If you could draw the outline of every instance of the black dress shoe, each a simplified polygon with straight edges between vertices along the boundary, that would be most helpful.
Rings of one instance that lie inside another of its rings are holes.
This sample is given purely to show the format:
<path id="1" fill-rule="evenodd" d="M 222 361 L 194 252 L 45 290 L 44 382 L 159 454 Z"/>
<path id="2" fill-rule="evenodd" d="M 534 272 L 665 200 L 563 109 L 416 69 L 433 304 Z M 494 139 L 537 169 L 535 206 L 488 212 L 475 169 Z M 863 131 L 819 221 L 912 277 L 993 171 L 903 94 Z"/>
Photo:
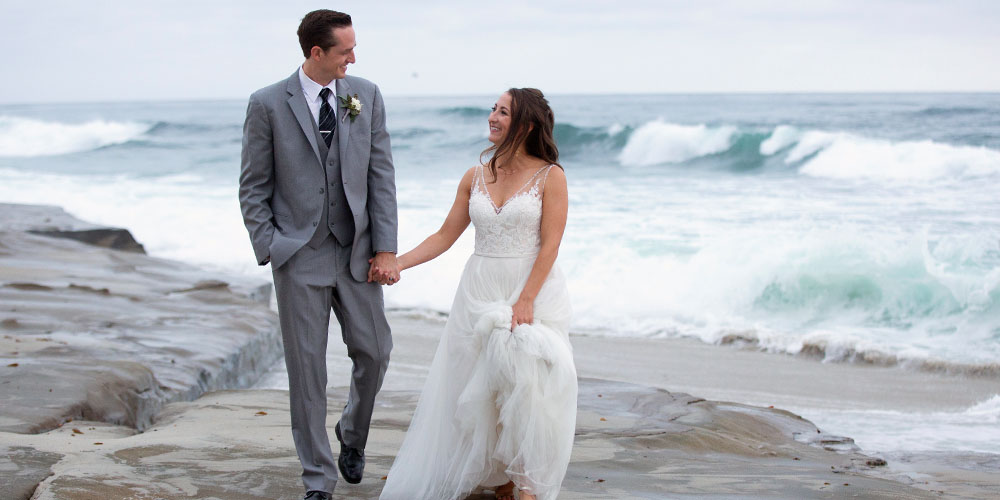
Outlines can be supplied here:
<path id="1" fill-rule="evenodd" d="M 362 479 L 365 463 L 365 459 L 363 451 L 345 446 L 341 434 L 339 422 L 335 425 L 335 434 L 341 446 L 341 450 L 338 459 L 338 467 L 342 476 L 349 484 L 358 484 Z"/>
<path id="2" fill-rule="evenodd" d="M 331 494 L 322 491 L 315 490 L 307 492 L 303 500 L 331 500 Z"/>

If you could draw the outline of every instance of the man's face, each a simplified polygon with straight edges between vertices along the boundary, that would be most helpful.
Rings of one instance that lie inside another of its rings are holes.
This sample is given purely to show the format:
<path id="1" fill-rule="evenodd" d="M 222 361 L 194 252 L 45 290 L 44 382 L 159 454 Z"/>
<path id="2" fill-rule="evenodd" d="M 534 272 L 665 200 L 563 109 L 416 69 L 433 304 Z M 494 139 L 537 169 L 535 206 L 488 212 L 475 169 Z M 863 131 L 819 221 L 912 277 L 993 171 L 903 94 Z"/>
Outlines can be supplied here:
<path id="1" fill-rule="evenodd" d="M 352 26 L 333 28 L 333 33 L 336 44 L 320 54 L 318 63 L 325 71 L 333 74 L 335 79 L 343 79 L 346 75 L 347 66 L 356 62 L 354 51 L 356 44 L 355 33 Z"/>

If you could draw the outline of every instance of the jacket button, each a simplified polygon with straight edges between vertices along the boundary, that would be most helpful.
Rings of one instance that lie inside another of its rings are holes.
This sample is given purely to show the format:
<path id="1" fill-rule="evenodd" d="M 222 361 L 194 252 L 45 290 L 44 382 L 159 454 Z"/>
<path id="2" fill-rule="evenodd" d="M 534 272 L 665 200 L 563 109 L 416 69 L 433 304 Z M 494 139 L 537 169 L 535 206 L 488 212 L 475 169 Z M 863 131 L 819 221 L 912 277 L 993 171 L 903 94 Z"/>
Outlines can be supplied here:
<path id="1" fill-rule="evenodd" d="M 314 227 L 318 226 L 318 222 L 315 221 L 312 223 L 313 227 Z"/>
<path id="2" fill-rule="evenodd" d="M 319 191 L 320 194 L 323 194 L 325 192 L 324 188 L 320 188 Z"/>

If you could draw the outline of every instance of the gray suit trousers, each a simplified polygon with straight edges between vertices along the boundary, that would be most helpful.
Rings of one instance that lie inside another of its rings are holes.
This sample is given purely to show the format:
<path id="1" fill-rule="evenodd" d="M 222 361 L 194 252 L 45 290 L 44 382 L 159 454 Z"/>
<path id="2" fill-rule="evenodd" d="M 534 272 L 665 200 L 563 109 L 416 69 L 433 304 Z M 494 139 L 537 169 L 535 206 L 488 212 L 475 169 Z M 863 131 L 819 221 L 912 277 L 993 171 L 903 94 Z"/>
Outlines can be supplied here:
<path id="1" fill-rule="evenodd" d="M 353 365 L 350 393 L 340 421 L 341 430 L 346 446 L 364 450 L 366 443 L 376 395 L 380 388 L 388 365 L 392 343 L 390 329 L 384 313 L 382 291 L 379 284 L 355 281 L 350 272 L 351 247 L 341 245 L 329 235 L 316 249 L 305 245 L 283 265 L 273 271 L 289 384 L 293 439 L 303 468 L 302 479 L 306 490 L 318 490 L 332 493 L 337 482 L 338 473 L 326 426 L 327 407 L 326 400 L 327 373 L 326 355 L 331 309 L 341 325 L 342 337 Z"/>

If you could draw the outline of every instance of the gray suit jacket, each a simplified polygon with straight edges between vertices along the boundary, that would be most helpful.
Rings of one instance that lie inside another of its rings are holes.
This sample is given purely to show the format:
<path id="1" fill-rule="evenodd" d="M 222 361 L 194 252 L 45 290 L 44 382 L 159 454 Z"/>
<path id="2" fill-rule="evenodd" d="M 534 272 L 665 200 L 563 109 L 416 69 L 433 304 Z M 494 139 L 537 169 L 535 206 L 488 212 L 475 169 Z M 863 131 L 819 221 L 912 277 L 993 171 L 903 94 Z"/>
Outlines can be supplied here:
<path id="1" fill-rule="evenodd" d="M 314 130 L 313 119 L 303 94 L 296 70 L 288 79 L 258 90 L 250 96 L 243 132 L 239 197 L 243 216 L 258 263 L 264 266 L 269 259 L 273 269 L 280 267 L 311 238 L 321 217 L 324 203 L 325 170 Z M 377 251 L 397 252 L 397 214 L 394 175 L 389 136 L 386 130 L 384 105 L 378 86 L 364 79 L 348 76 L 336 81 L 336 96 L 357 96 L 362 103 L 361 112 L 352 121 L 344 108 L 337 107 L 337 128 L 342 181 L 355 226 L 350 265 L 352 277 L 359 281 L 367 280 L 368 260 Z"/>

